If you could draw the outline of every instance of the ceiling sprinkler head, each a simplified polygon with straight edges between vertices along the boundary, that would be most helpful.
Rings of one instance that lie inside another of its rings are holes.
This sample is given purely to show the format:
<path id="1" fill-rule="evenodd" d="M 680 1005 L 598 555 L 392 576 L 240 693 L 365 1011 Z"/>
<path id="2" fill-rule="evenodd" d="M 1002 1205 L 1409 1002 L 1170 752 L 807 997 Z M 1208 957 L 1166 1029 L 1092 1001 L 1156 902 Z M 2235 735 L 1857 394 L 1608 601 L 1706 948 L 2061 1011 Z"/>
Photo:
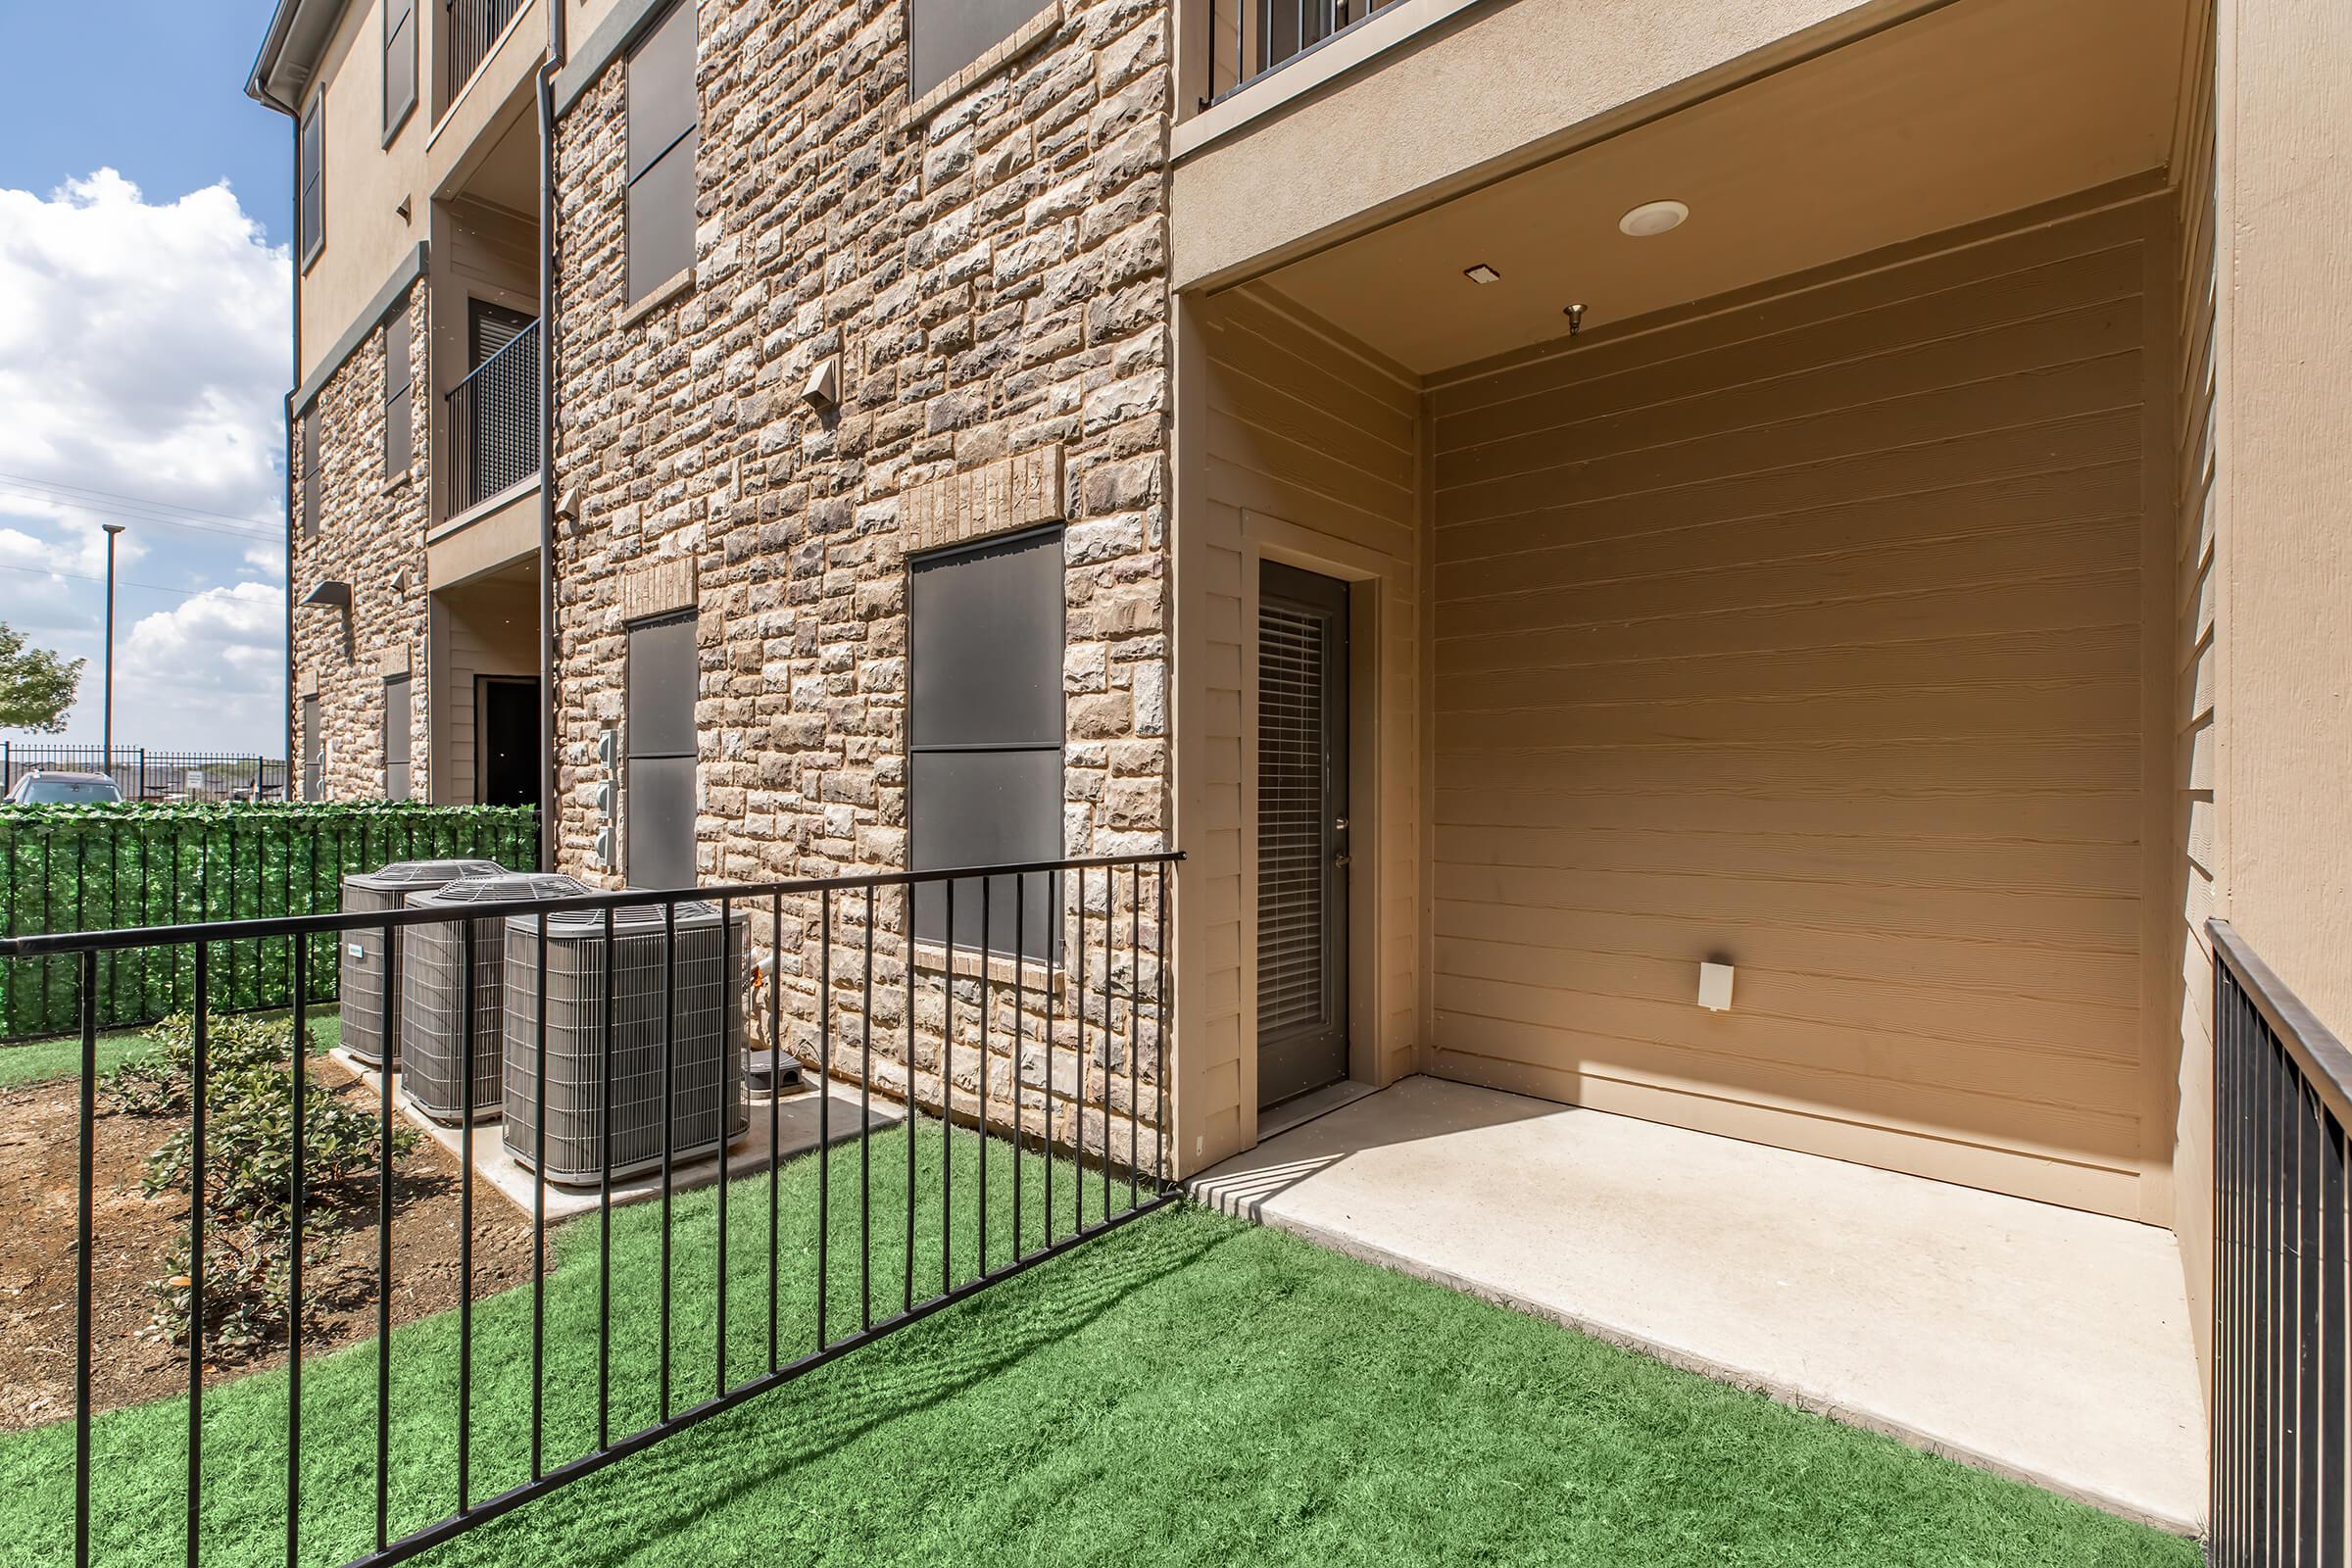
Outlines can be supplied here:
<path id="1" fill-rule="evenodd" d="M 1580 331 L 1587 308 L 1583 303 L 1565 305 L 1564 313 L 1568 318 L 1570 336 L 1574 338 Z"/>

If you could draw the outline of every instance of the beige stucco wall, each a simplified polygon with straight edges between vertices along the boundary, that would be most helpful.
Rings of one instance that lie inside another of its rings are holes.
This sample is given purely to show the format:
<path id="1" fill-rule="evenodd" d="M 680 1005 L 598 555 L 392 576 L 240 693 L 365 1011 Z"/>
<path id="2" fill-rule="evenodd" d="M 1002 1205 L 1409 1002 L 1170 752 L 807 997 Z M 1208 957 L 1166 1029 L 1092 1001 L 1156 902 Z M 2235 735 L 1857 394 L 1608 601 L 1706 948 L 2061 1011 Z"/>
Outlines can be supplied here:
<path id="1" fill-rule="evenodd" d="M 2241 936 L 2338 1036 L 2352 1035 L 2352 834 L 2344 824 L 2352 788 L 2352 639 L 2343 629 L 2352 591 L 2352 318 L 2343 309 L 2352 278 L 2352 7 L 2226 0 L 2220 7 L 2219 166 L 2220 301 L 2218 328 L 2220 719 L 2218 781 L 2224 909 Z"/>
<path id="2" fill-rule="evenodd" d="M 1732 309 L 1588 337 L 1575 351 L 1468 379 L 1433 378 L 1435 723 L 1432 1047 L 1440 1074 L 2134 1218 L 2168 1220 L 2173 1014 L 2149 1026 L 2148 830 L 2168 797 L 2171 731 L 2144 702 L 2147 648 L 2170 645 L 2169 594 L 2144 592 L 2143 558 L 2153 524 L 2170 584 L 2169 499 L 2151 490 L 2170 416 L 2168 299 L 2147 298 L 2169 269 L 2170 204 L 2146 199 L 2069 220 L 1984 226 Z M 1713 1015 L 1695 1005 L 1698 961 L 1713 956 L 1739 965 L 1733 1009 Z"/>
<path id="3" fill-rule="evenodd" d="M 1184 1043 L 1177 1132 L 1184 1168 L 1195 1169 L 1256 1142 L 1255 969 L 1256 584 L 1261 561 L 1280 561 L 1351 582 L 1351 817 L 1349 1077 L 1384 1085 L 1419 1065 L 1421 866 L 1421 425 L 1418 382 L 1330 334 L 1276 295 L 1246 289 L 1188 305 L 1179 326 L 1184 511 L 1179 532 L 1179 839 L 1188 852 L 1180 918 L 1179 1010 Z"/>
<path id="4" fill-rule="evenodd" d="M 1932 0 L 1530 0 L 1464 8 L 1432 0 L 1407 0 L 1370 25 L 1397 26 L 1423 11 L 1443 18 L 1351 73 L 1177 159 L 1172 183 L 1174 286 L 1182 289 L 1247 275 L 1309 248 L 1599 136 L 1621 125 L 1882 21 L 1924 9 Z M 1236 96 L 1223 115 L 1283 97 L 1315 63 L 1311 56 Z M 1183 28 L 1182 47 L 1197 53 L 1204 46 L 1205 28 Z"/>

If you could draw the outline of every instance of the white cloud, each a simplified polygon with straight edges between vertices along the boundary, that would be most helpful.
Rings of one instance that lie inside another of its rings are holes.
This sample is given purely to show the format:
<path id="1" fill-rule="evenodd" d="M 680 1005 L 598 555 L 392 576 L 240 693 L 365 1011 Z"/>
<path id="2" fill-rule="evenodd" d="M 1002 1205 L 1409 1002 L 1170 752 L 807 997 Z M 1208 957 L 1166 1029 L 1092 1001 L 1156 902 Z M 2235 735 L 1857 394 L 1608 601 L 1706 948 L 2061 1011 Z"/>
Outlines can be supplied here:
<path id="1" fill-rule="evenodd" d="M 40 484 L 150 497 L 269 526 L 279 514 L 283 436 L 280 399 L 288 376 L 286 259 L 222 183 L 157 206 L 111 169 L 41 197 L 20 190 L 0 190 L 0 471 Z M 97 510 L 52 491 L 45 500 L 19 489 L 9 495 L 8 511 L 73 521 L 77 535 L 93 534 Z"/>
<path id="2" fill-rule="evenodd" d="M 282 746 L 283 614 L 283 393 L 288 380 L 288 259 L 223 183 L 156 204 L 117 172 L 105 169 L 43 196 L 0 188 L 0 617 L 89 664 L 67 734 L 79 741 L 97 739 L 104 605 L 105 520 L 129 524 L 117 549 L 126 598 L 136 604 L 147 586 L 195 595 L 172 610 L 117 623 L 115 735 L 135 745 L 275 750 Z M 154 506 L 121 505 L 94 491 L 195 512 L 168 522 Z"/>

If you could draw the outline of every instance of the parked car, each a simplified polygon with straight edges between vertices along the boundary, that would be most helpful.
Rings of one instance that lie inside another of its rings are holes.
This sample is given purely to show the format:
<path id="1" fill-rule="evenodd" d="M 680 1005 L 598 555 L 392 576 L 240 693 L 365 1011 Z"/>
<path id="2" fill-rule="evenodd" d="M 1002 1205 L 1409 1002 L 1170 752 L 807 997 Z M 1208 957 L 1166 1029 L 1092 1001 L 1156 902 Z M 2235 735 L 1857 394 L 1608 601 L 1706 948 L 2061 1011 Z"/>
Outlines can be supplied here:
<path id="1" fill-rule="evenodd" d="M 122 800 L 121 789 L 111 777 L 99 772 L 42 771 L 27 774 L 18 780 L 8 793 L 7 800 L 13 804 L 76 804 L 85 805 L 118 804 Z"/>

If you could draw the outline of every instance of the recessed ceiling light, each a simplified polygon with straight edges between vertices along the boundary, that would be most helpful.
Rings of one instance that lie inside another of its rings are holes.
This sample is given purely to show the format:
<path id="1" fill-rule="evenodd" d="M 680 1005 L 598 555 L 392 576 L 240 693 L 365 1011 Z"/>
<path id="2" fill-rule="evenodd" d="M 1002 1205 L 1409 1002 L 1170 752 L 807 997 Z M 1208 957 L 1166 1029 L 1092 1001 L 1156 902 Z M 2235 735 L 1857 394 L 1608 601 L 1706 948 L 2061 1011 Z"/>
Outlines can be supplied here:
<path id="1" fill-rule="evenodd" d="M 1618 225 L 1623 233 L 1635 237 L 1650 237 L 1663 234 L 1679 226 L 1688 219 L 1690 210 L 1684 203 L 1674 200 L 1661 200 L 1642 204 L 1628 211 L 1621 219 Z"/>
<path id="2" fill-rule="evenodd" d="M 1464 270 L 1464 275 L 1475 283 L 1483 285 L 1499 281 L 1500 273 L 1490 266 L 1482 263 L 1473 266 Z"/>

